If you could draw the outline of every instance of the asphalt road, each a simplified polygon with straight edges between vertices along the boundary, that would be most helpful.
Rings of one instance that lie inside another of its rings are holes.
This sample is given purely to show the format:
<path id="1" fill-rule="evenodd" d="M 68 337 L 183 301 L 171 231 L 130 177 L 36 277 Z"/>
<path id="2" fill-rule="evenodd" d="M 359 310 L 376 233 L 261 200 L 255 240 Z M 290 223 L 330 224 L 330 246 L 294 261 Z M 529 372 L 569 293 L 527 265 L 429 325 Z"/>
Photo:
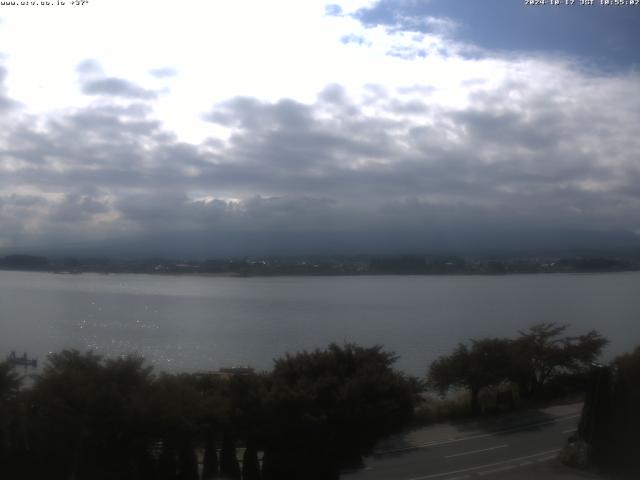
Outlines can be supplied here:
<path id="1" fill-rule="evenodd" d="M 347 480 L 459 480 L 487 477 L 511 471 L 515 474 L 515 469 L 522 468 L 550 461 L 556 458 L 558 452 L 566 443 L 568 437 L 575 431 L 580 417 L 576 413 L 547 420 L 523 427 L 514 427 L 493 432 L 477 432 L 466 437 L 436 441 L 388 451 L 367 459 L 365 469 L 343 474 L 340 479 Z"/>

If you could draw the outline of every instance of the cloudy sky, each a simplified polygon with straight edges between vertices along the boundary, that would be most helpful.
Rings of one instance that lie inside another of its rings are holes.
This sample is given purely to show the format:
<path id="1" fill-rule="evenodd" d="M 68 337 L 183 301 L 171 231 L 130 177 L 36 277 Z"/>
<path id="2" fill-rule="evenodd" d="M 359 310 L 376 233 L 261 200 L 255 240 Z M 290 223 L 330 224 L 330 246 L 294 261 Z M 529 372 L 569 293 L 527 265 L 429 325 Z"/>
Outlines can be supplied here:
<path id="1" fill-rule="evenodd" d="M 90 0 L 83 6 L 51 0 L 51 5 L 0 5 L 0 251 L 60 251 L 117 254 L 211 255 L 277 253 L 478 251 L 483 250 L 634 246 L 640 239 L 640 5 L 610 6 L 551 5 L 525 6 L 523 0 L 351 0 L 330 2 L 317 0 L 180 0 Z"/>

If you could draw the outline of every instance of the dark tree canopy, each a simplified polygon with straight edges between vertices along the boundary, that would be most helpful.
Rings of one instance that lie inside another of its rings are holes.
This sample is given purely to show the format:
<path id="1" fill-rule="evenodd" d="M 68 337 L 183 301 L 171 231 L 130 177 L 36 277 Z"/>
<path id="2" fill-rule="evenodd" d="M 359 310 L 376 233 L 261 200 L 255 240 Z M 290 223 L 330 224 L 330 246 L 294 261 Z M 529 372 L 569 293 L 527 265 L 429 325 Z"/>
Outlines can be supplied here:
<path id="1" fill-rule="evenodd" d="M 363 347 L 348 343 L 343 345 L 331 344 L 326 349 L 302 352 L 277 359 L 271 372 L 221 375 L 215 372 L 195 374 L 154 374 L 139 356 L 105 359 L 92 353 L 65 351 L 51 355 L 31 388 L 21 388 L 19 376 L 11 366 L 0 362 L 0 458 L 6 478 L 101 480 L 196 480 L 198 453 L 203 452 L 204 479 L 225 475 L 230 478 L 273 480 L 337 480 L 341 468 L 358 466 L 379 440 L 409 424 L 423 388 L 418 380 L 393 369 L 397 356 L 379 346 Z M 607 342 L 595 331 L 573 337 L 563 336 L 567 327 L 541 323 L 513 340 L 500 338 L 481 339 L 458 345 L 451 354 L 440 357 L 429 368 L 429 386 L 443 393 L 453 386 L 469 390 L 476 410 L 480 390 L 511 380 L 529 389 L 531 383 L 541 386 L 560 373 L 583 371 L 598 355 Z M 621 392 L 637 378 L 636 357 L 620 357 L 617 367 L 622 374 L 616 388 Z M 244 473 L 240 471 L 236 447 L 244 448 Z M 260 466 L 258 451 L 265 452 Z"/>
<path id="2" fill-rule="evenodd" d="M 513 374 L 514 380 L 519 383 L 524 393 L 535 394 L 538 389 L 544 387 L 548 380 L 556 374 L 564 372 L 576 373 L 584 370 L 601 355 L 603 349 L 609 342 L 595 330 L 590 331 L 586 334 L 573 337 L 569 336 L 561 336 L 569 326 L 552 323 L 541 323 L 531 327 L 526 331 L 520 331 L 520 337 L 514 341 L 514 355 L 513 362 L 515 370 Z"/>
<path id="3" fill-rule="evenodd" d="M 509 377 L 511 343 L 508 339 L 494 338 L 488 339 L 472 340 L 470 348 L 463 344 L 458 345 L 451 355 L 440 357 L 431 364 L 428 375 L 428 384 L 444 395 L 451 387 L 461 387 L 467 389 L 471 395 L 471 403 L 472 411 L 477 412 L 479 408 L 478 395 L 482 388 L 498 384 Z"/>
<path id="4" fill-rule="evenodd" d="M 306 459 L 289 472 L 278 471 L 282 478 L 310 478 L 319 467 L 311 468 L 312 463 L 337 472 L 338 466 L 360 464 L 362 455 L 368 452 L 381 437 L 404 426 L 412 416 L 418 390 L 418 383 L 391 368 L 397 357 L 379 347 L 364 348 L 351 344 L 340 346 L 332 343 L 327 349 L 290 355 L 275 362 L 269 399 L 270 418 L 273 423 L 273 432 L 277 432 L 272 440 L 272 450 L 266 452 L 268 462 L 286 462 L 293 466 L 290 456 L 286 461 L 284 451 L 294 448 L 298 459 Z"/>
<path id="5" fill-rule="evenodd" d="M 30 401 L 37 406 L 30 414 L 32 455 L 39 460 L 33 464 L 43 469 L 39 474 L 49 471 L 55 479 L 55 472 L 77 478 L 98 477 L 98 471 L 126 479 L 133 467 L 142 469 L 147 459 L 147 446 L 150 433 L 146 407 L 146 390 L 150 381 L 151 368 L 144 366 L 142 358 L 132 357 L 104 361 L 98 356 L 91 353 L 82 354 L 76 351 L 65 351 L 50 356 L 39 379 L 30 393 Z"/>
<path id="6" fill-rule="evenodd" d="M 634 351 L 617 357 L 611 366 L 598 365 L 593 367 L 590 373 L 590 383 L 583 410 L 578 432 L 579 438 L 589 444 L 590 460 L 601 469 L 615 474 L 615 478 L 630 479 L 640 478 L 640 464 L 638 460 L 640 453 L 637 439 L 640 428 L 640 345 Z"/>
<path id="7" fill-rule="evenodd" d="M 566 331 L 567 326 L 553 323 L 542 323 L 533 326 L 515 339 L 490 338 L 471 341 L 469 346 L 460 343 L 449 355 L 441 356 L 430 365 L 427 377 L 429 386 L 444 395 L 450 388 L 455 387 L 467 389 L 471 396 L 472 411 L 477 412 L 479 408 L 479 394 L 481 389 L 492 386 L 497 386 L 504 382 L 513 382 L 518 385 L 521 396 L 530 396 L 535 394 L 553 377 L 560 374 L 574 374 L 585 372 L 591 363 L 597 359 L 608 341 L 594 330 L 575 337 L 561 335 Z"/>
<path id="8" fill-rule="evenodd" d="M 21 377 L 8 362 L 0 362 L 0 401 L 6 401 L 15 397 L 19 390 L 21 383 Z"/>
<path id="9" fill-rule="evenodd" d="M 403 426 L 411 417 L 418 389 L 418 382 L 392 369 L 396 357 L 380 347 L 364 348 L 348 344 L 289 356 L 275 362 L 274 370 L 263 374 L 219 375 L 215 373 L 154 375 L 139 356 L 105 359 L 92 353 L 65 351 L 50 356 L 33 388 L 19 391 L 19 378 L 11 367 L 0 363 L 0 457 L 4 470 L 12 478 L 66 480 L 70 478 L 98 480 L 194 480 L 198 477 L 196 450 L 204 452 L 203 478 L 242 478 L 235 446 L 245 447 L 243 478 L 336 480 L 340 466 L 357 463 L 380 437 Z M 264 452 L 262 468 L 258 459 L 258 451 Z M 216 446 L 222 447 L 218 458 Z"/>

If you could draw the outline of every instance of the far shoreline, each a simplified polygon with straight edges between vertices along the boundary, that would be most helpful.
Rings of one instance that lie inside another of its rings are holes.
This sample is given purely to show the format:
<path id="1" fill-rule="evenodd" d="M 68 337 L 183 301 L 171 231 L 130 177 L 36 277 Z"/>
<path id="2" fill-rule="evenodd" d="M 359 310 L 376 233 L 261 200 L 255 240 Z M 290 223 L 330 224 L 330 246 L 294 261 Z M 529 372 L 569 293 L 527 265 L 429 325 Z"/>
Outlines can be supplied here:
<path id="1" fill-rule="evenodd" d="M 564 256 L 547 254 L 538 256 L 495 255 L 491 256 L 461 256 L 434 254 L 414 254 L 380 255 L 375 254 L 339 255 L 257 256 L 179 259 L 173 258 L 123 258 L 93 257 L 81 258 L 67 257 L 63 258 L 16 254 L 0 258 L 0 270 L 11 271 L 35 271 L 66 275 L 75 275 L 83 273 L 109 274 L 124 273 L 156 275 L 191 275 L 216 278 L 268 277 L 361 276 L 498 276 L 521 274 L 561 273 L 586 274 L 640 271 L 640 255 L 603 256 L 594 254 L 581 256 L 574 252 Z"/>
<path id="2" fill-rule="evenodd" d="M 495 273 L 487 272 L 452 272 L 438 273 L 434 272 L 418 273 L 376 273 L 372 272 L 354 273 L 275 273 L 262 274 L 258 273 L 249 274 L 234 272 L 221 272 L 217 273 L 211 272 L 156 272 L 134 271 L 111 271 L 107 272 L 90 270 L 72 272 L 48 270 L 13 269 L 0 269 L 0 272 L 15 273 L 42 273 L 54 275 L 72 276 L 85 274 L 100 275 L 143 275 L 165 277 L 190 277 L 213 278 L 236 278 L 240 279 L 259 278 L 299 278 L 332 277 L 340 278 L 347 277 L 499 277 L 533 275 L 597 275 L 631 273 L 638 273 L 640 269 L 613 270 L 601 271 L 531 271 Z"/>

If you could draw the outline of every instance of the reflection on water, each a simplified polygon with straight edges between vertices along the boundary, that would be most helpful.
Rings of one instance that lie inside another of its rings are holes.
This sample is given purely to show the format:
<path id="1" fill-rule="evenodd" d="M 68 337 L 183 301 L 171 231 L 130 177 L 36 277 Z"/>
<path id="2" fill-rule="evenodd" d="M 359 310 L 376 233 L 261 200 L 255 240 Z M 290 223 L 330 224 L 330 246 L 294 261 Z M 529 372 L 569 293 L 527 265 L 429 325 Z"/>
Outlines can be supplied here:
<path id="1" fill-rule="evenodd" d="M 575 333 L 597 328 L 612 341 L 608 354 L 624 352 L 640 342 L 640 273 L 485 276 L 405 276 L 240 278 L 119 274 L 107 275 L 92 274 L 68 275 L 1 271 L 0 276 L 0 356 L 14 350 L 44 359 L 46 353 L 64 348 L 92 349 L 107 356 L 137 351 L 161 369 L 195 371 L 234 365 L 251 365 L 259 369 L 270 368 L 273 359 L 287 352 L 324 347 L 330 342 L 353 341 L 363 345 L 381 344 L 401 355 L 398 366 L 409 373 L 423 375 L 430 361 L 461 341 L 484 336 L 510 336 L 535 323 L 546 321 L 569 323 Z"/>

